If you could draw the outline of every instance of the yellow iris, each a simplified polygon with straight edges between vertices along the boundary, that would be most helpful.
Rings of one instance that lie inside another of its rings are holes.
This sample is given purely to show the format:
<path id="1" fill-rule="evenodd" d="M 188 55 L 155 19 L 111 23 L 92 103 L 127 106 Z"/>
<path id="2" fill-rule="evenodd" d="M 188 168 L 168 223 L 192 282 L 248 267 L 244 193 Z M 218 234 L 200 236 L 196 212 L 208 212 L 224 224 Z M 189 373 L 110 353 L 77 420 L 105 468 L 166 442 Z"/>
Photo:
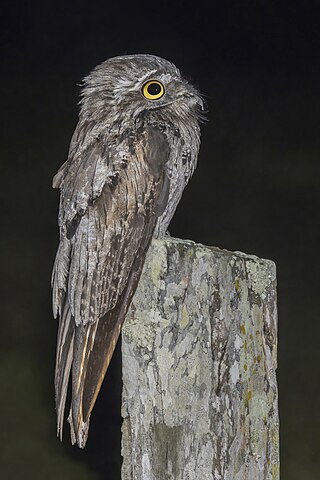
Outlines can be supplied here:
<path id="1" fill-rule="evenodd" d="M 160 82 L 155 80 L 151 80 L 146 83 L 143 87 L 142 92 L 145 98 L 149 100 L 156 100 L 160 98 L 164 95 L 165 92 L 163 84 Z"/>

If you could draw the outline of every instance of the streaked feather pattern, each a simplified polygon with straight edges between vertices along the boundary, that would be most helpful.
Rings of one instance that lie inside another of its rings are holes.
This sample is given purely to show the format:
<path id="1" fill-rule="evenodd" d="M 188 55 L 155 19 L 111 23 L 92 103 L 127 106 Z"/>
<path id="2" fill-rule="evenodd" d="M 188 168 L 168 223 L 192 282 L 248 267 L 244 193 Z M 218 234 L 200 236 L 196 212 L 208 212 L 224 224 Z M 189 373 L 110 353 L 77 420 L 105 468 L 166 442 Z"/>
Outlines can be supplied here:
<path id="1" fill-rule="evenodd" d="M 98 66 L 86 80 L 79 121 L 71 142 L 68 159 L 55 176 L 53 186 L 61 190 L 59 218 L 60 240 L 52 276 L 54 315 L 59 317 L 55 381 L 58 435 L 62 438 L 65 406 L 70 373 L 72 370 L 72 397 L 69 418 L 72 440 L 83 448 L 87 439 L 90 415 L 117 342 L 123 322 L 139 280 L 147 250 L 153 235 L 164 235 L 185 186 L 195 168 L 199 144 L 199 132 L 197 107 L 203 103 L 196 90 L 184 81 L 175 66 L 162 59 L 147 55 L 137 55 L 111 59 Z M 141 94 L 142 83 L 151 76 L 166 82 L 165 102 L 148 102 Z"/>

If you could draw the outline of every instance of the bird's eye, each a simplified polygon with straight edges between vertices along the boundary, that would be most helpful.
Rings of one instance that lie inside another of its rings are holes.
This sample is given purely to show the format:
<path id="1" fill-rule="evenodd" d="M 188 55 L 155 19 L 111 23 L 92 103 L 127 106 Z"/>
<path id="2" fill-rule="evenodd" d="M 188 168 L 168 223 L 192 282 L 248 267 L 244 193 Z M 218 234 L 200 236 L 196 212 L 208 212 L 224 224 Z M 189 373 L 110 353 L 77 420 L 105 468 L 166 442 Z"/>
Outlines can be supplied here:
<path id="1" fill-rule="evenodd" d="M 163 84 L 160 82 L 155 80 L 151 80 L 144 84 L 142 91 L 144 97 L 149 100 L 155 100 L 159 99 L 163 96 L 165 92 Z"/>

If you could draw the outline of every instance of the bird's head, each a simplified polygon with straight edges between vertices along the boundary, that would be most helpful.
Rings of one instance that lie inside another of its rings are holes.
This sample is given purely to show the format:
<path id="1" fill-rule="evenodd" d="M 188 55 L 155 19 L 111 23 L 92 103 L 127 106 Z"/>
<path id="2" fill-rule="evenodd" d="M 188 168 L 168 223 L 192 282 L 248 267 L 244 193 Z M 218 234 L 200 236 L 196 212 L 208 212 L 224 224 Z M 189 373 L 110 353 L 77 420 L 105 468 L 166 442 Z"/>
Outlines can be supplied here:
<path id="1" fill-rule="evenodd" d="M 112 123 L 122 124 L 146 115 L 154 120 L 175 122 L 175 118 L 179 121 L 184 118 L 190 122 L 190 118 L 197 120 L 203 116 L 204 104 L 203 99 L 195 88 L 182 77 L 178 69 L 170 62 L 157 56 L 140 54 L 115 57 L 107 60 L 96 67 L 84 80 L 84 87 L 81 100 L 82 112 L 87 118 L 98 119 L 106 119 Z"/>

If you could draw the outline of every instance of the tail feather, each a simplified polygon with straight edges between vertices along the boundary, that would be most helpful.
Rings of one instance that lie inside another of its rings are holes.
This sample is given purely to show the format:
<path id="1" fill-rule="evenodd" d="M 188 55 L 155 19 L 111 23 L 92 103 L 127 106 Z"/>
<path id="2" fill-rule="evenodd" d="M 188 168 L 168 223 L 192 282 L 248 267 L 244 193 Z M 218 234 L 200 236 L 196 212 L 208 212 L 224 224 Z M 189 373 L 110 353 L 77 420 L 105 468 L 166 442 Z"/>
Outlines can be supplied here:
<path id="1" fill-rule="evenodd" d="M 73 360 L 74 332 L 74 322 L 70 312 L 69 307 L 65 305 L 62 316 L 59 323 L 58 338 L 56 358 L 55 381 L 55 393 L 57 417 L 57 435 L 62 440 L 63 431 L 64 415 L 69 379 L 71 367 Z"/>
<path id="2" fill-rule="evenodd" d="M 97 322 L 94 324 L 76 327 L 75 334 L 72 374 L 72 403 L 69 418 L 73 440 L 82 448 L 86 445 L 89 427 L 90 416 L 117 343 L 123 322 L 133 294 L 128 295 L 128 290 L 126 296 L 131 298 L 120 298 L 115 308 L 109 312 Z"/>
<path id="3" fill-rule="evenodd" d="M 151 233 L 145 239 L 137 253 L 125 288 L 118 298 L 115 307 L 94 323 L 77 326 L 68 306 L 65 306 L 59 325 L 56 370 L 56 399 L 58 422 L 58 434 L 61 438 L 70 369 L 72 364 L 72 395 L 71 406 L 68 420 L 70 424 L 72 443 L 77 443 L 80 448 L 84 448 L 88 436 L 90 416 L 117 343 L 123 323 L 139 281 L 147 249 L 151 240 Z"/>

